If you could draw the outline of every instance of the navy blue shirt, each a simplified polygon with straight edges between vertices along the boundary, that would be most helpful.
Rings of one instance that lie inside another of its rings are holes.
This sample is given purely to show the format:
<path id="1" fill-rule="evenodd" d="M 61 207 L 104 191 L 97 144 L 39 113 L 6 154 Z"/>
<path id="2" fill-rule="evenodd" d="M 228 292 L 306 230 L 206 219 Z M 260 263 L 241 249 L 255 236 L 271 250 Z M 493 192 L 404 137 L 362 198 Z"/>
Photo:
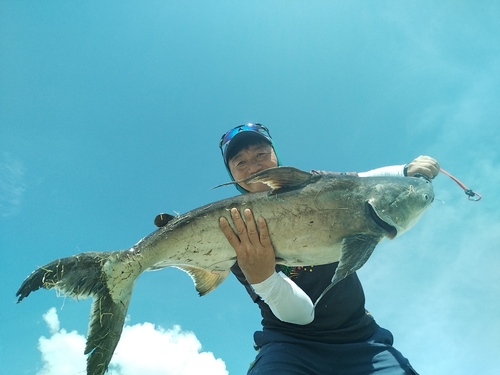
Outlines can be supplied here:
<path id="1" fill-rule="evenodd" d="M 373 318 L 365 309 L 365 296 L 360 282 L 355 272 L 334 286 L 321 300 L 315 309 L 315 318 L 310 324 L 300 325 L 283 322 L 274 315 L 269 307 L 253 290 L 236 263 L 231 269 L 239 281 L 244 285 L 254 302 L 258 304 L 261 311 L 263 328 L 285 334 L 297 338 L 329 343 L 344 343 L 364 341 L 372 335 L 378 327 Z M 277 265 L 277 271 L 282 271 L 290 277 L 311 299 L 314 303 L 322 292 L 330 283 L 339 262 L 332 264 L 289 268 Z"/>

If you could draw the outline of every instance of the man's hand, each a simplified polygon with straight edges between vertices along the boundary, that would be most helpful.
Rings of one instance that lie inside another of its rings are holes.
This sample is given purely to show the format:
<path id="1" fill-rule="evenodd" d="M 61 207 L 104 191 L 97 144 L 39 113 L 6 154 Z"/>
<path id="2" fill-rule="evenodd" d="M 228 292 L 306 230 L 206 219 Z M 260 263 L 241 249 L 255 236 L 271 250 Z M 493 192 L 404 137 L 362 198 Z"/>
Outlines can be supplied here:
<path id="1" fill-rule="evenodd" d="M 235 233 L 225 218 L 220 218 L 220 227 L 230 244 L 236 252 L 238 263 L 246 278 L 250 284 L 256 284 L 265 280 L 275 272 L 276 261 L 273 247 L 269 235 L 267 225 L 264 218 L 260 216 L 256 222 L 250 209 L 244 209 L 245 222 L 236 208 L 231 208 L 231 217 L 238 233 Z"/>
<path id="2" fill-rule="evenodd" d="M 427 156 L 420 156 L 407 165 L 407 176 L 411 177 L 417 174 L 422 174 L 432 179 L 436 177 L 440 170 L 440 167 L 438 163 L 434 158 Z"/>

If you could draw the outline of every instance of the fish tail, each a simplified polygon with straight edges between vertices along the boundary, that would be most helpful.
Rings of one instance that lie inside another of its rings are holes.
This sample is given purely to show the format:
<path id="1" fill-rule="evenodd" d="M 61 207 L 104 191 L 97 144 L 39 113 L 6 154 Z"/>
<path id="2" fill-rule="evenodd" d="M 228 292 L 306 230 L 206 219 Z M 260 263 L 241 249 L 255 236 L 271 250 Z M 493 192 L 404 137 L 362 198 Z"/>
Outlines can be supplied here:
<path id="1" fill-rule="evenodd" d="M 16 294 L 19 303 L 32 292 L 42 288 L 49 289 L 53 288 L 75 299 L 82 299 L 93 296 L 90 318 L 88 336 L 84 353 L 89 355 L 87 359 L 87 375 L 102 375 L 107 369 L 122 332 L 123 326 L 135 281 L 141 272 L 129 271 L 127 277 L 121 277 L 118 286 L 111 274 L 118 272 L 125 274 L 119 270 L 119 261 L 123 252 L 112 252 L 102 253 L 94 252 L 81 254 L 56 260 L 34 271 L 23 283 Z"/>

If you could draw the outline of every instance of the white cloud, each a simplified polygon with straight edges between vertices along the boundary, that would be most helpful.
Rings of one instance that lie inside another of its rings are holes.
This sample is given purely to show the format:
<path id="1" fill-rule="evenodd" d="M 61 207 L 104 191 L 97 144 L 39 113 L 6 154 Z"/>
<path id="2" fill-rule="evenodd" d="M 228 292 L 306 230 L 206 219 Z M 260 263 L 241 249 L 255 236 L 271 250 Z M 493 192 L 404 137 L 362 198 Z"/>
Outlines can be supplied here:
<path id="1" fill-rule="evenodd" d="M 24 164 L 19 160 L 14 158 L 8 153 L 4 152 L 0 157 L 0 217 L 7 217 L 13 214 L 15 214 L 18 208 L 21 203 L 22 197 L 26 189 L 24 181 Z"/>
<path id="2" fill-rule="evenodd" d="M 43 317 L 52 333 L 51 338 L 40 337 L 38 348 L 42 352 L 43 367 L 36 375 L 65 375 L 81 373 L 85 371 L 86 363 L 86 359 L 83 355 L 85 344 L 85 338 L 77 333 L 76 331 L 68 332 L 64 329 L 59 329 L 59 322 L 56 310 L 53 306 Z"/>
<path id="3" fill-rule="evenodd" d="M 60 329 L 60 325 L 56 310 L 55 308 L 52 308 L 47 311 L 47 313 L 43 315 L 43 317 L 49 328 L 51 333 L 53 334 L 57 333 Z"/>
<path id="4" fill-rule="evenodd" d="M 216 359 L 211 352 L 201 352 L 202 347 L 194 333 L 182 331 L 179 325 L 167 330 L 149 323 L 125 326 L 111 363 L 109 373 L 117 375 L 132 375 L 145 373 L 149 375 L 177 375 L 201 373 L 209 375 L 228 375 L 225 364 L 221 359 Z M 85 373 L 86 358 L 83 354 L 85 343 L 85 337 L 75 331 L 67 332 L 64 328 L 60 329 L 56 308 L 52 308 L 43 316 L 52 334 L 50 338 L 41 337 L 39 341 L 39 349 L 42 353 L 43 367 L 37 375 L 63 375 Z"/>
<path id="5" fill-rule="evenodd" d="M 206 352 L 200 352 L 201 346 L 193 332 L 184 332 L 177 325 L 167 331 L 160 327 L 156 328 L 152 323 L 144 323 L 131 326 L 126 326 L 122 334 L 122 338 L 116 350 L 112 363 L 120 375 L 130 375 L 144 373 L 151 375 L 159 374 L 228 374 L 224 362 L 220 359 L 215 359 L 212 353 Z"/>

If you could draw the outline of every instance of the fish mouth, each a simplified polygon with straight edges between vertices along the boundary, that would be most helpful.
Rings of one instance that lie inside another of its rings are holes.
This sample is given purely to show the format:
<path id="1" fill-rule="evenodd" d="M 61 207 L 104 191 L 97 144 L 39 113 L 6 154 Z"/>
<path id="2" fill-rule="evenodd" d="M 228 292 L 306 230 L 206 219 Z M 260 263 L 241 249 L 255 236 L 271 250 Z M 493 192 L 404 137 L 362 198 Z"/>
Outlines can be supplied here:
<path id="1" fill-rule="evenodd" d="M 368 209 L 370 216 L 372 219 L 376 224 L 387 232 L 387 237 L 391 239 L 395 238 L 397 234 L 397 229 L 393 226 L 381 219 L 377 214 L 375 210 L 372 205 L 368 202 L 367 203 Z"/>

